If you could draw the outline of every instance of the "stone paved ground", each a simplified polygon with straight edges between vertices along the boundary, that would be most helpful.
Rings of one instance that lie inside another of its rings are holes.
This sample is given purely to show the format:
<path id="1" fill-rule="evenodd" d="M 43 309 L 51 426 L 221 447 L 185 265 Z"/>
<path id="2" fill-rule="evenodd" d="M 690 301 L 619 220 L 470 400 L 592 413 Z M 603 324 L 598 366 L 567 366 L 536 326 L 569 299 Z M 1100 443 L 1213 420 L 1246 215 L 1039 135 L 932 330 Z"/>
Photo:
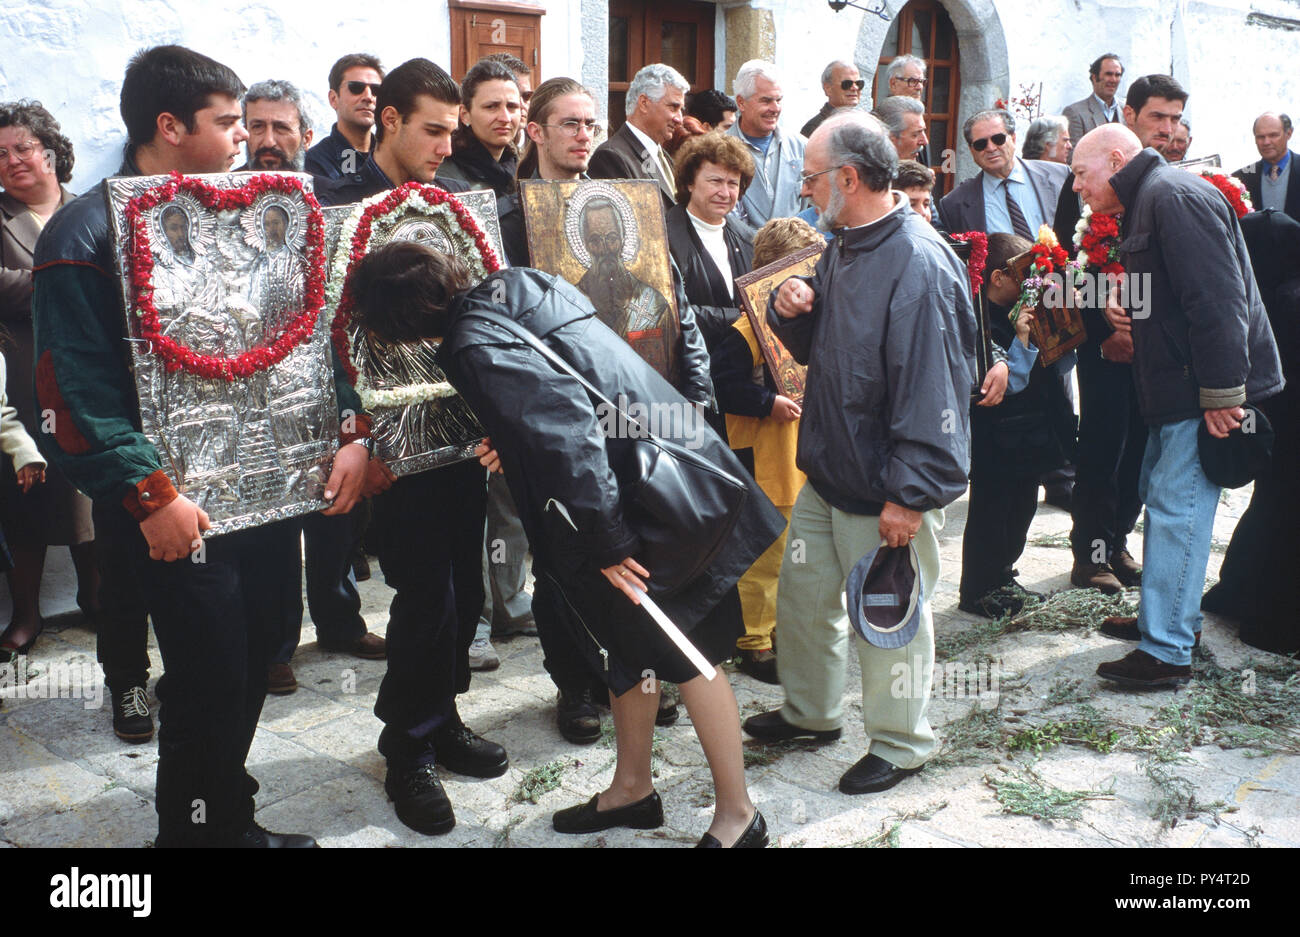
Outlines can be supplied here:
<path id="1" fill-rule="evenodd" d="M 701 752 L 685 712 L 677 726 L 659 731 L 656 783 L 666 804 L 667 825 L 656 832 L 611 831 L 599 836 L 563 837 L 551 831 L 550 816 L 556 809 L 586 800 L 611 777 L 614 752 L 608 741 L 580 748 L 564 743 L 553 727 L 553 687 L 543 671 L 537 639 L 519 638 L 500 643 L 501 669 L 479 676 L 459 707 L 468 725 L 508 748 L 510 773 L 490 782 L 445 776 L 459 822 L 451 835 L 426 839 L 398 823 L 383 793 L 384 762 L 374 748 L 380 725 L 371 711 L 385 665 L 322 653 L 308 624 L 294 664 L 301 689 L 291 696 L 268 698 L 248 764 L 261 783 L 258 820 L 272 830 L 313 832 L 325 846 L 571 846 L 694 843 L 708 825 L 712 791 Z M 856 661 L 851 661 L 844 739 L 823 748 L 796 745 L 776 752 L 751 747 L 750 787 L 779 847 L 896 843 L 906 846 L 1300 846 L 1300 756 L 1218 747 L 1207 728 L 1175 768 L 1200 803 L 1224 802 L 1217 817 L 1202 813 L 1169 829 L 1151 818 L 1157 793 L 1137 752 L 1100 753 L 1078 745 L 1058 745 L 1036 756 L 949 742 L 946 760 L 966 763 L 928 769 L 885 794 L 850 798 L 836 792 L 837 778 L 865 751 Z M 0 713 L 0 846 L 143 846 L 153 837 L 156 743 L 128 746 L 112 735 L 109 708 L 87 708 L 80 699 L 15 699 L 9 690 Z M 1061 632 L 1017 631 L 967 654 L 970 662 L 999 658 L 1002 732 L 1060 719 L 1069 706 L 1049 707 L 1046 694 L 1071 687 L 1111 721 L 1152 725 L 1156 710 L 1172 701 L 1190 701 L 1188 691 L 1130 695 L 1108 689 L 1093 675 L 1097 663 L 1120 656 L 1127 647 L 1081 627 Z M 1068 587 L 1067 513 L 1043 505 L 1033 525 L 1032 544 L 1018 565 L 1025 585 L 1046 592 Z M 1076 819 L 1040 819 L 1005 813 L 991 784 L 1010 780 L 1092 793 Z M 934 605 L 941 641 L 978 622 L 955 608 L 965 499 L 951 507 L 942 540 L 944 576 Z M 48 675 L 64 664 L 94 669 L 94 635 L 79 626 L 43 636 L 31 662 Z M 1286 662 L 1240 644 L 1231 625 L 1207 615 L 1205 638 L 1220 665 L 1235 672 L 1251 661 Z M 780 703 L 780 690 L 732 673 L 743 716 Z M 975 701 L 936 698 L 931 715 L 942 739 L 951 739 Z M 1214 577 L 1231 529 L 1249 496 L 1237 491 L 1220 511 L 1210 575 Z M 362 586 L 367 622 L 382 634 L 390 592 L 377 578 Z M 532 803 L 516 797 L 528 771 L 548 767 L 559 783 Z M 156 678 L 161 662 L 151 644 Z"/>

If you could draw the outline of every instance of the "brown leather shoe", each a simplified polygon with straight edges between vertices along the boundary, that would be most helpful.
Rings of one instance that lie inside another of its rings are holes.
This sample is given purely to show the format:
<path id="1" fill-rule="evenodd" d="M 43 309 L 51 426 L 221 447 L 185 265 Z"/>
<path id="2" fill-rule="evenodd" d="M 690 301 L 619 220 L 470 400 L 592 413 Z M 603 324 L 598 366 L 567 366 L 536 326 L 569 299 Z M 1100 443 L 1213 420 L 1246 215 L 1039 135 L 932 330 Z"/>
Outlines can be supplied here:
<path id="1" fill-rule="evenodd" d="M 1113 616 L 1105 619 L 1098 629 L 1103 634 L 1116 639 L 1130 641 L 1141 641 L 1141 634 L 1137 625 L 1137 618 L 1133 616 Z M 1197 631 L 1194 636 L 1194 646 L 1199 648 L 1201 641 L 1201 632 Z"/>
<path id="2" fill-rule="evenodd" d="M 1190 666 L 1168 664 L 1137 648 L 1120 660 L 1100 664 L 1096 671 L 1098 676 L 1125 686 L 1136 688 L 1154 688 L 1183 685 L 1190 681 Z"/>
<path id="3" fill-rule="evenodd" d="M 1109 564 L 1116 578 L 1126 587 L 1137 587 L 1141 585 L 1142 573 L 1142 567 L 1125 548 L 1114 552 L 1111 557 Z"/>
<path id="4" fill-rule="evenodd" d="M 286 695 L 294 692 L 299 687 L 291 667 L 288 663 L 270 664 L 268 670 L 268 681 L 267 692 L 276 695 Z"/>
<path id="5" fill-rule="evenodd" d="M 1071 583 L 1078 588 L 1094 588 L 1106 594 L 1117 594 L 1122 591 L 1123 585 L 1114 572 L 1108 564 L 1086 564 L 1075 562 L 1072 569 L 1071 578 Z"/>
<path id="6" fill-rule="evenodd" d="M 318 641 L 318 646 L 323 650 L 350 654 L 359 658 L 371 660 L 381 660 L 386 659 L 386 641 L 384 637 L 367 632 L 362 637 L 351 643 L 340 645 L 323 643 Z"/>

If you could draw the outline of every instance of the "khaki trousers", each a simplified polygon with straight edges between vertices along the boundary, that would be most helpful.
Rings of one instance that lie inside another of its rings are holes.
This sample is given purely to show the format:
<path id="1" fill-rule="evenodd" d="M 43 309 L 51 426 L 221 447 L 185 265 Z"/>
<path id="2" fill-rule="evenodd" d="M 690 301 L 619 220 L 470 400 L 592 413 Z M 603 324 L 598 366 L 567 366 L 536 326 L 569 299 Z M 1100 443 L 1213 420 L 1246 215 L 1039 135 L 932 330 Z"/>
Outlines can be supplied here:
<path id="1" fill-rule="evenodd" d="M 841 727 L 847 656 L 851 644 L 859 656 L 862 678 L 864 728 L 869 739 L 869 752 L 905 770 L 923 764 L 932 753 L 936 743 L 926 713 L 933 673 L 934 645 L 930 597 L 939 578 L 938 533 L 945 521 L 942 509 L 925 512 L 914 541 L 927 594 L 921 603 L 919 629 L 910 644 L 895 650 L 880 649 L 860 638 L 849 623 L 843 599 L 847 575 L 860 558 L 880 544 L 877 516 L 855 515 L 834 509 L 807 483 L 794 504 L 779 581 L 777 609 L 778 673 L 787 698 L 781 714 L 791 724 L 810 730 L 828 730 Z"/>

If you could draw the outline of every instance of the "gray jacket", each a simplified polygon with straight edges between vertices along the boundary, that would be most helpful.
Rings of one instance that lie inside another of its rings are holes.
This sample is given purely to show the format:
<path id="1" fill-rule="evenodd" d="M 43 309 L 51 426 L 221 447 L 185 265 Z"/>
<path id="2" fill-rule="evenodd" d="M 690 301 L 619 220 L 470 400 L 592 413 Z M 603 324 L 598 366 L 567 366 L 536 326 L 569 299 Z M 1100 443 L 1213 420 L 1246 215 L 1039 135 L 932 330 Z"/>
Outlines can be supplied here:
<path id="1" fill-rule="evenodd" d="M 744 137 L 737 120 L 726 132 L 741 141 L 753 158 L 755 165 L 754 178 L 732 213 L 733 217 L 744 223 L 755 232 L 770 219 L 794 216 L 805 207 L 800 197 L 802 185 L 799 175 L 802 171 L 806 142 L 802 136 L 776 128 L 766 156 Z"/>
<path id="2" fill-rule="evenodd" d="M 809 282 L 817 295 L 811 314 L 783 320 L 769 304 L 768 319 L 796 360 L 809 365 L 796 462 L 819 494 L 835 507 L 854 514 L 878 514 L 885 501 L 923 512 L 948 505 L 966 491 L 969 462 L 969 395 L 974 375 L 975 323 L 966 268 L 930 225 L 912 211 L 905 196 L 895 193 L 900 200 L 891 212 L 870 225 L 837 231 Z"/>
<path id="3" fill-rule="evenodd" d="M 1147 286 L 1147 315 L 1135 314 L 1133 322 L 1134 372 L 1142 415 L 1149 425 L 1199 418 L 1202 411 L 1253 403 L 1279 392 L 1285 386 L 1276 343 L 1255 281 L 1246 245 L 1234 212 L 1220 192 L 1190 172 L 1169 166 L 1156 151 L 1147 147 L 1109 180 L 1124 208 L 1120 252 L 1127 276 L 1139 276 Z"/>

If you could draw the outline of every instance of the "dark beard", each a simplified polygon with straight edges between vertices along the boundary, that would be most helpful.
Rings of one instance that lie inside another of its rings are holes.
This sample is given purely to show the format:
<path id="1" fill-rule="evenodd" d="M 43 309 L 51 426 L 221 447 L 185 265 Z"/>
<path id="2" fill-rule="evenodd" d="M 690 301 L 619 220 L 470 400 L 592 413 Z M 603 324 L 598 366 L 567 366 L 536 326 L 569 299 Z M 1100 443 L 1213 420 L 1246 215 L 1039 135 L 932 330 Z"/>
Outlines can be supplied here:
<path id="1" fill-rule="evenodd" d="M 598 311 L 602 313 L 604 318 L 612 317 L 622 319 L 621 312 L 624 306 L 632 297 L 635 291 L 636 281 L 622 265 L 616 255 L 595 257 L 590 269 L 591 287 L 589 298 Z"/>

